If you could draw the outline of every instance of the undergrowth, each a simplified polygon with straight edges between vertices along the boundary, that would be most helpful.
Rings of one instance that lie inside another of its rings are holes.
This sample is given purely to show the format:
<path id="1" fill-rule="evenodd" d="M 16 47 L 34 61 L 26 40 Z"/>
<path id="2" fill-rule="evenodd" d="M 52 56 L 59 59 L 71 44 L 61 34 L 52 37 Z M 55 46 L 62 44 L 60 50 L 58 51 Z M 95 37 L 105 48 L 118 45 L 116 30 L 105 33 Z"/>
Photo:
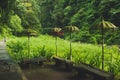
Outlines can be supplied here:
<path id="1" fill-rule="evenodd" d="M 31 37 L 30 40 L 30 53 L 28 53 L 28 41 L 27 37 L 13 37 L 8 40 L 7 41 L 7 47 L 10 54 L 16 62 L 20 62 L 25 59 L 27 58 L 40 57 L 46 57 L 47 59 L 51 59 L 52 56 L 56 54 L 55 38 L 51 36 L 46 35 L 46 36 L 41 35 L 38 37 Z M 101 45 L 86 44 L 86 43 L 73 42 L 72 45 L 72 61 L 73 61 L 77 64 L 79 64 L 79 62 L 84 62 L 94 66 L 98 68 L 101 68 L 101 50 Z M 120 54 L 118 46 L 114 45 L 110 46 L 105 46 L 105 57 L 104 66 L 106 71 L 113 73 L 116 75 L 120 75 Z M 69 41 L 58 38 L 57 44 L 58 46 L 57 56 L 62 57 L 66 59 L 70 56 L 69 53 L 70 53 L 69 48 Z"/>

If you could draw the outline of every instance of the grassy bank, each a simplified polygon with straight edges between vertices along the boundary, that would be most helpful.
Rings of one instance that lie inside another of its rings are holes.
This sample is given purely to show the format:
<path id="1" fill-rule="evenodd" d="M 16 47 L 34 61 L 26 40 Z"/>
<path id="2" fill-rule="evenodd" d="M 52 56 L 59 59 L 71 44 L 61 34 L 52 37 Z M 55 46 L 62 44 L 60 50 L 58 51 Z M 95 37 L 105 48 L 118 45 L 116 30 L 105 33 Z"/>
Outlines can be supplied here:
<path id="1" fill-rule="evenodd" d="M 27 37 L 12 37 L 7 40 L 7 45 L 9 52 L 14 59 L 18 62 L 22 61 L 23 59 L 35 57 L 45 57 L 49 59 L 54 55 L 56 54 L 55 38 L 51 36 L 46 35 L 46 36 L 41 35 L 38 37 L 31 37 L 30 40 L 30 53 L 28 53 L 28 41 Z M 92 65 L 96 67 L 101 68 L 101 45 L 95 45 L 91 44 L 79 43 L 75 42 L 77 43 L 72 43 L 72 59 L 77 65 L 80 62 L 84 62 Z M 120 75 L 120 70 L 120 55 L 118 50 L 118 46 L 114 45 L 112 46 L 105 46 L 105 62 L 104 60 L 105 66 L 105 70 L 113 73 L 117 75 Z M 68 54 L 70 53 L 69 48 L 69 41 L 58 38 L 58 44 L 57 42 L 58 48 L 58 56 L 62 57 L 67 59 L 70 55 Z"/>

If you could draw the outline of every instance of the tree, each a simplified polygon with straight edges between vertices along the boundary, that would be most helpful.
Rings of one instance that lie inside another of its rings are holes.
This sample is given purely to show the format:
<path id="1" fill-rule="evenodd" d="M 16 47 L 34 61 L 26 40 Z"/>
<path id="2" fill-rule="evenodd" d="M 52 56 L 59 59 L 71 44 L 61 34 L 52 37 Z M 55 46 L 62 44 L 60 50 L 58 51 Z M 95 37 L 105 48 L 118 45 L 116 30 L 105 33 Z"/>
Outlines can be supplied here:
<path id="1" fill-rule="evenodd" d="M 18 14 L 21 19 L 22 23 L 22 26 L 26 29 L 27 29 L 29 25 L 31 28 L 32 29 L 39 31 L 40 31 L 41 27 L 40 21 L 39 18 L 39 7 L 37 1 L 33 0 L 19 0 L 21 1 L 18 0 L 17 5 L 15 9 L 15 13 Z"/>
<path id="2" fill-rule="evenodd" d="M 15 33 L 18 32 L 22 31 L 23 28 L 21 24 L 21 20 L 19 16 L 18 15 L 14 15 L 12 16 L 11 16 L 10 20 L 10 24 L 11 28 Z"/>
<path id="3" fill-rule="evenodd" d="M 16 0 L 1 0 L 0 3 L 0 13 L 1 17 L 0 18 L 0 23 L 7 24 L 9 23 L 9 20 L 13 10 L 15 6 Z M 1 15 L 1 14 L 2 14 L 3 15 Z"/>
<path id="4" fill-rule="evenodd" d="M 39 0 L 39 4 L 40 8 L 39 11 L 40 9 L 39 17 L 40 23 L 41 21 L 41 26 L 44 28 L 49 27 L 53 27 L 54 26 L 53 23 L 54 23 L 52 17 L 51 18 L 52 14 L 52 13 L 54 5 L 55 0 Z"/>

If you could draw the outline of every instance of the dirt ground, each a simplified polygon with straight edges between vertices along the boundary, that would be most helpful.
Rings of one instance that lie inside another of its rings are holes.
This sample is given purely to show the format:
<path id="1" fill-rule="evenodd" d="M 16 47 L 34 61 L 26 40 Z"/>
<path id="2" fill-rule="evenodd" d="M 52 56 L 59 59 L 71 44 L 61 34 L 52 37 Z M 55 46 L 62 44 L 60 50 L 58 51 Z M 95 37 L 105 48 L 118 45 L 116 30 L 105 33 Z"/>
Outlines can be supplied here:
<path id="1" fill-rule="evenodd" d="M 80 77 L 76 76 L 76 72 L 72 70 L 73 71 L 69 71 L 65 69 L 63 68 L 65 67 L 56 67 L 54 62 L 50 63 L 52 62 L 48 63 L 50 62 L 44 64 L 46 65 L 43 66 L 29 65 L 29 68 L 22 68 L 23 73 L 24 73 L 28 80 L 94 80 L 89 77 L 84 78 L 86 77 Z"/>
<path id="2" fill-rule="evenodd" d="M 43 66 L 29 66 L 29 68 L 23 69 L 23 71 L 25 75 L 28 79 L 29 80 L 76 80 L 78 79 L 74 79 L 74 73 L 71 71 L 66 71 L 66 70 L 55 67 L 54 64 L 47 64 Z"/>

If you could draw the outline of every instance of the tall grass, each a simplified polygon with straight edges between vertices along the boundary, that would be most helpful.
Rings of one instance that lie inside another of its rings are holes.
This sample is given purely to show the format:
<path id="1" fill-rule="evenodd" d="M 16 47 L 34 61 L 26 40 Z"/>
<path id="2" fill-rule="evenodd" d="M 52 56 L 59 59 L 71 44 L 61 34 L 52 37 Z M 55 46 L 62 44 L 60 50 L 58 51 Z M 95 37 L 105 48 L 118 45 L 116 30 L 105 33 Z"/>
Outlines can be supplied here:
<path id="1" fill-rule="evenodd" d="M 10 38 L 7 42 L 7 44 L 9 52 L 14 59 L 18 62 L 22 61 L 23 59 L 28 58 L 28 55 L 30 58 L 37 57 L 45 57 L 49 59 L 54 55 L 55 55 L 55 38 L 51 36 L 46 35 L 46 36 L 41 35 L 38 37 L 31 37 L 30 40 L 30 54 L 28 54 L 28 44 L 27 37 L 16 37 Z M 101 45 L 95 45 L 91 44 L 79 43 L 75 42 L 77 43 L 72 43 L 72 60 L 77 64 L 79 64 L 79 62 L 84 62 L 94 66 L 98 68 L 101 68 L 101 56 L 102 54 L 101 49 Z M 114 46 L 116 45 L 112 46 L 105 46 L 105 60 L 104 62 L 105 66 L 105 70 L 109 72 L 113 73 L 117 75 L 120 75 L 120 54 L 118 50 L 118 46 Z M 66 59 L 69 57 L 69 52 L 70 54 L 69 47 L 69 41 L 58 38 L 58 56 L 62 57 Z"/>

